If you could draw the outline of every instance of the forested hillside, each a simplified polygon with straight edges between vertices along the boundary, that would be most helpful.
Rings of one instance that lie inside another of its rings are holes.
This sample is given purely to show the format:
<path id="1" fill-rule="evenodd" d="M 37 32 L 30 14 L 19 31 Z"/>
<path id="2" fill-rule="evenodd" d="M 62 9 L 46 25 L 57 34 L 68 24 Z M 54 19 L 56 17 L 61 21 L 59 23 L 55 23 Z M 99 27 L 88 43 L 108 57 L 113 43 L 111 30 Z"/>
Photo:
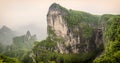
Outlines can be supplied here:
<path id="1" fill-rule="evenodd" d="M 48 37 L 44 40 L 35 44 L 37 44 L 33 49 L 33 53 L 35 54 L 35 58 L 36 62 L 40 62 L 47 63 L 45 62 L 54 63 L 119 63 L 120 53 L 119 55 L 120 47 L 120 26 L 120 16 L 118 15 L 105 14 L 103 15 L 92 15 L 92 14 L 81 11 L 71 10 L 71 9 L 69 10 L 63 7 L 58 4 L 55 3 L 50 6 L 47 16 L 48 30 Z"/>
<path id="2" fill-rule="evenodd" d="M 6 46 L 4 49 L 4 46 L 0 44 L 0 63 L 120 63 L 120 15 L 105 14 L 103 15 L 96 15 L 82 11 L 79 11 L 70 9 L 70 10 L 65 8 L 58 4 L 54 3 L 49 7 L 49 9 L 47 15 L 46 14 L 47 20 L 47 33 L 48 35 L 45 40 L 40 41 L 36 41 L 36 35 L 33 35 L 33 37 L 29 31 L 24 35 L 15 37 L 14 36 L 12 45 Z"/>

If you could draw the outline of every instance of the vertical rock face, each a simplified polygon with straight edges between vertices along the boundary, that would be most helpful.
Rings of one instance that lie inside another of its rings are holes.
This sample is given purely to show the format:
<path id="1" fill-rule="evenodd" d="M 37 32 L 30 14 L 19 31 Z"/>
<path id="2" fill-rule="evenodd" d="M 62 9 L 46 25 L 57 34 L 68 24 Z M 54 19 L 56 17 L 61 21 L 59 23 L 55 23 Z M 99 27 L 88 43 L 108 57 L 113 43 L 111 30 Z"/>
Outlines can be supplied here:
<path id="1" fill-rule="evenodd" d="M 48 28 L 52 28 L 50 29 L 53 30 L 54 33 L 58 36 L 63 38 L 67 38 L 67 33 L 68 29 L 67 24 L 63 18 L 63 15 L 66 15 L 62 13 L 62 8 L 57 4 L 55 3 L 52 5 L 51 6 L 49 9 L 49 13 L 48 11 L 47 18 Z M 57 46 L 58 48 L 60 53 L 68 53 L 68 52 L 65 48 L 63 44 L 59 42 L 58 44 L 57 42 Z M 49 31 L 48 32 L 49 34 Z"/>
<path id="2" fill-rule="evenodd" d="M 50 8 L 47 16 L 47 20 L 48 26 L 49 26 L 53 29 L 51 30 L 55 30 L 54 31 L 57 36 L 60 36 L 65 37 L 67 34 L 67 29 L 68 31 L 67 24 L 65 24 L 65 22 L 63 18 L 63 16 L 59 8 L 58 9 L 59 5 L 55 4 L 53 4 Z"/>
<path id="3" fill-rule="evenodd" d="M 68 10 L 62 7 L 58 4 L 54 3 L 54 5 L 53 3 L 49 9 L 47 16 L 47 20 L 48 28 L 49 30 L 50 29 L 55 33 L 56 37 L 60 37 L 63 38 L 63 42 L 58 42 L 57 45 L 58 49 L 60 53 L 85 53 L 83 52 L 87 53 L 91 51 L 94 51 L 95 49 L 100 47 L 101 44 L 102 46 L 102 30 L 97 28 L 95 24 L 94 26 L 94 22 L 90 21 L 92 22 L 85 22 L 84 19 L 81 18 L 80 21 L 73 26 L 71 28 L 69 25 L 70 20 L 69 20 L 71 16 L 70 15 L 71 10 Z M 49 31 L 48 29 L 48 33 L 48 34 L 52 34 Z M 84 14 L 88 14 L 86 13 L 82 13 L 79 15 Z M 64 18 L 66 17 L 70 17 L 68 19 Z M 92 16 L 94 17 L 90 17 L 94 19 L 95 16 Z M 90 14 L 86 15 L 89 17 L 89 15 L 91 16 Z M 52 39 L 55 36 L 51 36 Z"/>

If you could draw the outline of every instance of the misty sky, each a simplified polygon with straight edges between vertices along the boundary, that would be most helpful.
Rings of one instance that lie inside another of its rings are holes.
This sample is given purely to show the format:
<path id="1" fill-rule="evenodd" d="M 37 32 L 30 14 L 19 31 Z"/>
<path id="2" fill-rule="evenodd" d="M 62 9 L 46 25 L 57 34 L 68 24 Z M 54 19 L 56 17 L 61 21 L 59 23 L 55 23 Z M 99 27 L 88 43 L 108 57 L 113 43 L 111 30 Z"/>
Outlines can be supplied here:
<path id="1" fill-rule="evenodd" d="M 46 36 L 46 25 L 47 27 L 46 20 L 46 16 L 50 5 L 55 2 L 69 9 L 80 10 L 80 11 L 84 11 L 95 14 L 120 14 L 120 0 L 0 0 L 0 26 L 1 28 L 4 24 L 5 25 L 9 27 L 14 30 L 19 30 L 20 32 L 24 31 L 29 30 L 34 33 L 39 35 L 41 37 L 45 38 Z"/>

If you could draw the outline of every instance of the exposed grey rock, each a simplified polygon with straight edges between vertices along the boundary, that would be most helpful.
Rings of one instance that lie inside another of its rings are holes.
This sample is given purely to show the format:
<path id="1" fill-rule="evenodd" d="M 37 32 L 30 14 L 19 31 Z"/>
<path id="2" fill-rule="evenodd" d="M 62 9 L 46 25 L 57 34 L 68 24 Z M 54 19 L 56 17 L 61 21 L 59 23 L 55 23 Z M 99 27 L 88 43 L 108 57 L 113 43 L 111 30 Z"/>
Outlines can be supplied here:
<path id="1" fill-rule="evenodd" d="M 64 53 L 85 53 L 83 52 L 87 53 L 91 51 L 94 51 L 95 49 L 101 47 L 99 46 L 103 44 L 102 37 L 102 29 L 98 29 L 95 25 L 94 23 L 89 23 L 83 22 L 78 24 L 80 25 L 75 25 L 75 26 L 70 28 L 69 26 L 68 28 L 68 24 L 67 22 L 64 18 L 64 16 L 67 16 L 68 15 L 67 11 L 69 10 L 65 9 L 58 4 L 54 3 L 54 5 L 53 3 L 49 9 L 47 16 L 47 20 L 48 28 L 51 28 L 55 34 L 59 37 L 62 37 L 64 40 L 64 42 L 58 42 L 57 45 L 59 52 L 63 54 Z M 84 33 L 83 31 L 84 27 L 81 27 L 81 24 L 84 24 L 92 28 L 93 30 L 91 34 L 92 35 L 88 37 L 84 37 L 83 35 Z"/>

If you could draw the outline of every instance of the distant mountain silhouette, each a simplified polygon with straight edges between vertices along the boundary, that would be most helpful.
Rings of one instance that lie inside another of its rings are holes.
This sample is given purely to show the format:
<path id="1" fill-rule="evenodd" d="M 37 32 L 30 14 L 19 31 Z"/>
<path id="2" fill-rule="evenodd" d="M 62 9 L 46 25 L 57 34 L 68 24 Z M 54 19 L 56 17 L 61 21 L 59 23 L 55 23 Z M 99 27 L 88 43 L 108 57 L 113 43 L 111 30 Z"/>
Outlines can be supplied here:
<path id="1" fill-rule="evenodd" d="M 36 35 L 31 35 L 30 31 L 27 31 L 27 33 L 25 35 L 19 36 L 13 38 L 13 42 L 12 46 L 16 49 L 17 48 L 18 49 L 22 49 L 31 50 L 33 46 L 33 43 L 37 40 Z"/>
<path id="2" fill-rule="evenodd" d="M 15 37 L 16 33 L 15 35 L 15 31 L 12 30 L 6 26 L 3 26 L 0 30 L 0 43 L 4 45 L 8 45 L 12 44 L 12 38 Z"/>

